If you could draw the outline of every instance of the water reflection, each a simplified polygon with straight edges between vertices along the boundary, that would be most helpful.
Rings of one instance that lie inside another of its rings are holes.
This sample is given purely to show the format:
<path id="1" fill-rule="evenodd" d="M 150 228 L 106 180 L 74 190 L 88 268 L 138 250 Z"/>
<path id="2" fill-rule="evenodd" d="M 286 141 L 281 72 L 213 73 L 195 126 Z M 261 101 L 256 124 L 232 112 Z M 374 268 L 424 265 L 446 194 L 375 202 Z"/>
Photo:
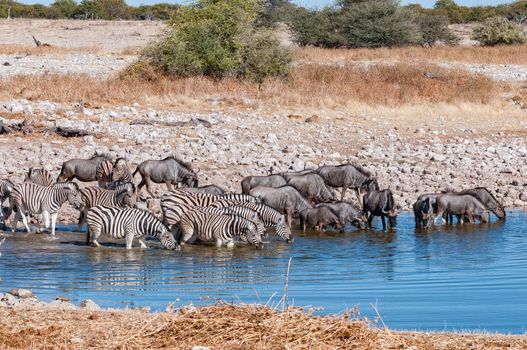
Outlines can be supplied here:
<path id="1" fill-rule="evenodd" d="M 369 304 L 377 302 L 384 319 L 392 328 L 431 329 L 470 328 L 520 333 L 526 325 L 527 306 L 521 297 L 527 286 L 527 244 L 523 230 L 526 213 L 513 211 L 505 222 L 495 222 L 488 225 L 455 225 L 415 231 L 412 215 L 400 215 L 397 230 L 386 232 L 378 230 L 351 230 L 345 233 L 333 232 L 296 232 L 295 244 L 289 245 L 272 235 L 265 249 L 259 250 L 246 246 L 229 249 L 210 246 L 185 246 L 181 252 L 166 251 L 153 241 L 148 242 L 153 248 L 125 250 L 123 242 L 107 240 L 101 248 L 85 247 L 85 233 L 61 232 L 56 236 L 15 233 L 1 233 L 8 238 L 2 247 L 0 270 L 4 289 L 15 287 L 31 288 L 41 298 L 49 300 L 65 293 L 76 302 L 89 297 L 104 306 L 147 305 L 159 311 L 178 298 L 182 302 L 202 303 L 204 297 L 249 302 L 265 302 L 273 293 L 282 294 L 289 256 L 293 258 L 289 288 L 290 299 L 297 305 L 312 305 L 325 307 L 323 312 L 333 313 L 358 304 L 363 314 L 373 316 Z"/>

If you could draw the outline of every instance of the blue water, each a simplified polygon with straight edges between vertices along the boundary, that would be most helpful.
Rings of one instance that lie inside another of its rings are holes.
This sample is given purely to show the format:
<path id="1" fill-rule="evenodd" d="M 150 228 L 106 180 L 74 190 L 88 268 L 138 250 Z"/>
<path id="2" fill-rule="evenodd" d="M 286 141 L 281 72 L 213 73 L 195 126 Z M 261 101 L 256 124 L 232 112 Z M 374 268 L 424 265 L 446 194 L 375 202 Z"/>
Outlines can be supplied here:
<path id="1" fill-rule="evenodd" d="M 289 257 L 293 259 L 289 279 L 289 302 L 297 306 L 322 307 L 321 313 L 338 313 L 357 305 L 362 315 L 372 319 L 376 317 L 373 304 L 388 327 L 393 329 L 494 331 L 506 333 L 525 333 L 527 329 L 527 261 L 526 212 L 517 211 L 509 213 L 506 222 L 487 225 L 456 225 L 436 228 L 430 231 L 415 231 L 412 215 L 400 215 L 396 232 L 387 234 L 378 230 L 359 231 L 355 230 L 345 233 L 298 233 L 294 244 L 289 245 L 272 237 L 264 250 L 256 250 L 250 247 L 238 247 L 232 250 L 210 246 L 184 246 L 182 252 L 172 252 L 157 248 L 155 241 L 151 249 L 125 251 L 122 243 L 109 242 L 101 248 L 85 247 L 85 234 L 73 232 L 59 232 L 55 238 L 45 234 L 0 233 L 8 238 L 1 248 L 0 267 L 0 290 L 5 291 L 13 287 L 31 288 L 40 299 L 52 300 L 59 295 L 69 296 L 74 303 L 89 298 L 106 307 L 131 307 L 148 306 L 155 310 L 163 310 L 170 302 L 176 305 L 209 303 L 217 299 L 236 302 L 277 304 L 282 296 Z M 374 221 L 378 229 L 381 222 Z"/>

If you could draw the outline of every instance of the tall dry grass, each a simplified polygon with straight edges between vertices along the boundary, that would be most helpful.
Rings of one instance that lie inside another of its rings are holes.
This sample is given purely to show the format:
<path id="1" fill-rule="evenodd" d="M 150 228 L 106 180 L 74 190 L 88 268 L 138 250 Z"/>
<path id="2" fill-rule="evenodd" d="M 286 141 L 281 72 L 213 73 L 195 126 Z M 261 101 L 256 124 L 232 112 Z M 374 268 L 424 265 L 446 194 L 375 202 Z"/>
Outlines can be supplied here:
<path id="1" fill-rule="evenodd" d="M 365 49 L 333 49 L 311 48 L 299 48 L 294 51 L 296 60 L 300 62 L 309 63 L 338 63 L 356 61 L 382 60 L 404 62 L 418 62 L 422 63 L 429 62 L 455 62 L 477 64 L 527 64 L 527 45 L 505 45 L 503 46 L 486 47 L 474 46 L 438 46 L 429 48 L 417 47 Z"/>
<path id="2" fill-rule="evenodd" d="M 289 80 L 269 80 L 260 87 L 256 84 L 233 79 L 216 80 L 205 77 L 198 77 L 175 79 L 151 75 L 146 79 L 135 76 L 127 76 L 101 80 L 87 76 L 65 75 L 17 76 L 0 80 L 0 98 L 23 98 L 31 100 L 50 100 L 58 102 L 69 102 L 81 100 L 94 103 L 119 104 L 157 100 L 176 100 L 182 97 L 205 100 L 212 97 L 236 105 L 266 104 L 278 106 L 308 106 L 318 108 L 335 108 L 348 105 L 352 100 L 369 105 L 398 106 L 419 103 L 470 103 L 485 104 L 496 100 L 500 86 L 486 77 L 472 75 L 464 71 L 427 67 L 433 74 L 435 78 L 425 77 L 425 67 L 399 64 L 388 66 L 372 66 L 366 68 L 353 65 L 331 66 L 309 64 L 294 67 Z"/>

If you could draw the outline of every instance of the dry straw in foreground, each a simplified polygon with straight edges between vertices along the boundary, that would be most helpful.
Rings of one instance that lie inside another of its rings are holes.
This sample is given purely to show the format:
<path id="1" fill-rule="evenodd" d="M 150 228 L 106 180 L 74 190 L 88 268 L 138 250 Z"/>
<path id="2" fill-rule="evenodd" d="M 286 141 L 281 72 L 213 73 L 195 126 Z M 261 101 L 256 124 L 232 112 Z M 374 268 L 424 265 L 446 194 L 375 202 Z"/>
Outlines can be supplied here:
<path id="1" fill-rule="evenodd" d="M 439 68 L 398 64 L 394 65 L 374 65 L 363 67 L 350 64 L 342 65 L 329 65 L 307 64 L 295 66 L 289 80 L 269 80 L 260 87 L 256 84 L 233 79 L 216 80 L 204 77 L 173 79 L 163 77 L 151 72 L 141 75 L 135 74 L 102 80 L 85 76 L 65 75 L 17 76 L 0 80 L 0 99 L 23 98 L 31 100 L 49 100 L 57 102 L 75 102 L 81 99 L 88 103 L 107 104 L 124 104 L 136 102 L 143 103 L 150 101 L 160 102 L 167 101 L 171 103 L 185 97 L 190 99 L 205 100 L 211 97 L 218 97 L 231 100 L 233 105 L 245 107 L 262 103 L 273 106 L 328 108 L 344 107 L 355 101 L 369 105 L 396 106 L 421 103 L 469 103 L 486 104 L 498 100 L 500 86 L 488 78 L 459 70 L 450 70 Z"/>
<path id="2" fill-rule="evenodd" d="M 395 332 L 384 329 L 372 328 L 369 323 L 349 318 L 349 313 L 342 316 L 316 316 L 297 308 L 289 308 L 283 313 L 264 306 L 219 304 L 195 308 L 191 306 L 156 314 L 139 311 L 103 311 L 93 312 L 81 310 L 63 311 L 40 309 L 16 309 L 0 308 L 0 349 L 188 349 L 197 344 L 215 349 L 247 350 L 256 349 L 310 349 L 314 350 L 339 349 L 453 349 L 527 349 L 527 336 L 521 336 L 403 332 Z"/>

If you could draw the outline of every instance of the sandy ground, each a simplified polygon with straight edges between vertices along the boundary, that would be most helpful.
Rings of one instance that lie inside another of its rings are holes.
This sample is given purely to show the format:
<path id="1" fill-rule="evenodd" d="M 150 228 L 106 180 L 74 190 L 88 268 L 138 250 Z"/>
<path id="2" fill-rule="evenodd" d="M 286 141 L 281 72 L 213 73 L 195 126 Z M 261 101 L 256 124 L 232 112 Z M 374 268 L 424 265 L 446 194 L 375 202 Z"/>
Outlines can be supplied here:
<path id="1" fill-rule="evenodd" d="M 0 19 L 0 44 L 9 45 L 34 46 L 32 35 L 42 42 L 61 48 L 91 50 L 109 53 L 119 53 L 124 49 L 136 49 L 144 46 L 158 35 L 164 27 L 164 23 L 160 21 L 117 21 L 113 22 L 103 21 L 57 20 L 25 19 Z"/>

